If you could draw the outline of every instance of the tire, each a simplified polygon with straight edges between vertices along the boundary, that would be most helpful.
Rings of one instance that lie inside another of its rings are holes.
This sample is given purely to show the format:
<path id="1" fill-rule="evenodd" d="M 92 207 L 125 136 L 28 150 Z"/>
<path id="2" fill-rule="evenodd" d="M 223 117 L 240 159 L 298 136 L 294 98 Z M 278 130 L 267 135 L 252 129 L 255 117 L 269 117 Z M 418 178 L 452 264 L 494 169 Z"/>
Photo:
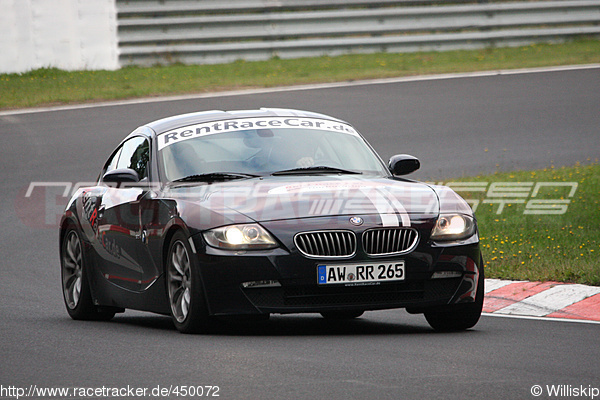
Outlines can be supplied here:
<path id="1" fill-rule="evenodd" d="M 482 312 L 484 297 L 484 288 L 485 282 L 483 266 L 483 260 L 480 261 L 480 272 L 478 280 L 477 293 L 474 303 L 452 305 L 443 311 L 429 311 L 424 313 L 426 319 L 430 326 L 437 331 L 459 331 L 469 329 L 476 325 L 480 318 Z"/>
<path id="2" fill-rule="evenodd" d="M 203 287 L 199 272 L 198 262 L 192 251 L 187 239 L 182 231 L 177 231 L 171 239 L 165 267 L 166 271 L 166 287 L 173 323 L 178 330 L 183 333 L 205 333 L 211 325 L 212 320 L 209 316 L 204 294 Z"/>
<path id="3" fill-rule="evenodd" d="M 67 311 L 71 318 L 75 320 L 99 320 L 106 321 L 112 319 L 116 313 L 112 311 L 101 311 L 94 305 L 87 275 L 89 267 L 85 251 L 85 247 L 81 235 L 77 229 L 71 225 L 67 229 L 61 248 L 61 276 L 63 297 Z"/>
<path id="4" fill-rule="evenodd" d="M 360 310 L 356 311 L 337 311 L 321 312 L 322 317 L 328 320 L 348 320 L 355 319 L 359 317 L 364 314 L 364 311 Z"/>

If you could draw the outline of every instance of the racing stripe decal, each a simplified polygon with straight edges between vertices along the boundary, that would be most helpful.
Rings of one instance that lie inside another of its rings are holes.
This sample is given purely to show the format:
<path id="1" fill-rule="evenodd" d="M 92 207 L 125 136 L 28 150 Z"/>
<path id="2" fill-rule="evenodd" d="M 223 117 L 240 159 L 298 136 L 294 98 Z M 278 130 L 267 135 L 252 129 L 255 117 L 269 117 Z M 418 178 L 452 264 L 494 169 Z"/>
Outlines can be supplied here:
<path id="1" fill-rule="evenodd" d="M 402 223 L 401 226 L 406 227 L 411 226 L 410 218 L 408 213 L 400 201 L 391 193 L 385 188 L 380 188 L 381 191 L 387 199 L 395 211 L 398 216 L 399 216 Z"/>
<path id="2" fill-rule="evenodd" d="M 380 214 L 381 219 L 383 227 L 396 227 L 400 226 L 399 221 L 396 214 Z"/>
<path id="3" fill-rule="evenodd" d="M 390 203 L 386 198 L 380 191 L 369 188 L 360 188 L 361 192 L 369 199 L 376 209 L 380 216 L 383 227 L 396 227 L 400 226 L 400 221 L 399 221 L 394 209 Z"/>

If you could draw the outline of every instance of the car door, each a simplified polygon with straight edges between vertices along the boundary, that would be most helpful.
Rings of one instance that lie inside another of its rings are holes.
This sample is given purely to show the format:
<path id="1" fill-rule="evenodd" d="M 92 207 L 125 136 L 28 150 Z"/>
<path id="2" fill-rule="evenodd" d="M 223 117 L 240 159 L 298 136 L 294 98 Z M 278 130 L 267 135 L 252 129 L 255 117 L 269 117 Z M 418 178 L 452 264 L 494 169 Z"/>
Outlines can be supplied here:
<path id="1" fill-rule="evenodd" d="M 148 193 L 147 182 L 147 176 L 150 153 L 148 139 L 142 136 L 134 136 L 123 143 L 107 163 L 103 174 L 113 169 L 128 168 L 135 170 L 140 178 L 140 185 L 107 185 L 98 207 L 98 231 L 97 250 L 102 262 L 99 267 L 104 277 L 115 285 L 127 289 L 137 291 L 141 290 L 143 257 L 147 254 L 140 226 L 140 201 Z"/>
<path id="2" fill-rule="evenodd" d="M 176 209 L 174 201 L 156 198 L 155 193 L 150 192 L 141 199 L 139 204 L 140 214 L 140 220 L 142 240 L 145 245 L 140 249 L 142 252 L 139 257 L 142 268 L 142 290 L 145 290 L 151 286 L 162 273 L 162 255 L 163 244 L 162 240 L 165 227 L 173 214 L 170 212 Z"/>

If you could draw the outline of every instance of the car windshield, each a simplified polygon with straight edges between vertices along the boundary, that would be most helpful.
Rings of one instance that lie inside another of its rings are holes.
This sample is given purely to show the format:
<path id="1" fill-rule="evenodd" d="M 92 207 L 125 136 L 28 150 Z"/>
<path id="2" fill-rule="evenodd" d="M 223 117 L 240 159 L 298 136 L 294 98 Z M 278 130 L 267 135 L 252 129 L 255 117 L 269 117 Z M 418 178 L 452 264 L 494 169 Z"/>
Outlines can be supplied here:
<path id="1" fill-rule="evenodd" d="M 184 180 L 189 177 L 200 177 L 215 174 L 230 173 L 252 175 L 342 174 L 346 173 L 388 175 L 387 171 L 377 156 L 360 135 L 351 126 L 332 121 L 302 118 L 252 118 L 208 123 L 184 127 L 158 135 L 159 158 L 163 175 L 167 181 Z"/>

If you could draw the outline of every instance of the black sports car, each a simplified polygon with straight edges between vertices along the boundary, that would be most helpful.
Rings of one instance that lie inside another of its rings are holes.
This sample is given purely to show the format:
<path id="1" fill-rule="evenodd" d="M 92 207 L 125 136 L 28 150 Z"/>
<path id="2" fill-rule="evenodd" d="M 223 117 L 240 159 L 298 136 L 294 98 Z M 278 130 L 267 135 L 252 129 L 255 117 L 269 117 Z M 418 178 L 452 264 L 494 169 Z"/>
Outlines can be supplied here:
<path id="1" fill-rule="evenodd" d="M 469 205 L 449 188 L 425 184 L 399 177 L 420 168 L 418 159 L 407 155 L 394 155 L 386 166 L 362 136 L 348 123 L 325 115 L 297 110 L 264 109 L 244 111 L 210 111 L 181 115 L 152 122 L 133 131 L 111 154 L 101 171 L 96 186 L 80 189 L 70 200 L 60 224 L 60 251 L 63 293 L 67 311 L 73 319 L 109 319 L 128 308 L 170 315 L 177 329 L 183 332 L 203 332 L 215 316 L 248 315 L 266 319 L 271 313 L 318 313 L 329 319 L 354 319 L 369 310 L 405 308 L 412 313 L 423 313 L 432 327 L 439 330 L 462 330 L 476 325 L 482 311 L 484 276 L 476 222 Z"/>

